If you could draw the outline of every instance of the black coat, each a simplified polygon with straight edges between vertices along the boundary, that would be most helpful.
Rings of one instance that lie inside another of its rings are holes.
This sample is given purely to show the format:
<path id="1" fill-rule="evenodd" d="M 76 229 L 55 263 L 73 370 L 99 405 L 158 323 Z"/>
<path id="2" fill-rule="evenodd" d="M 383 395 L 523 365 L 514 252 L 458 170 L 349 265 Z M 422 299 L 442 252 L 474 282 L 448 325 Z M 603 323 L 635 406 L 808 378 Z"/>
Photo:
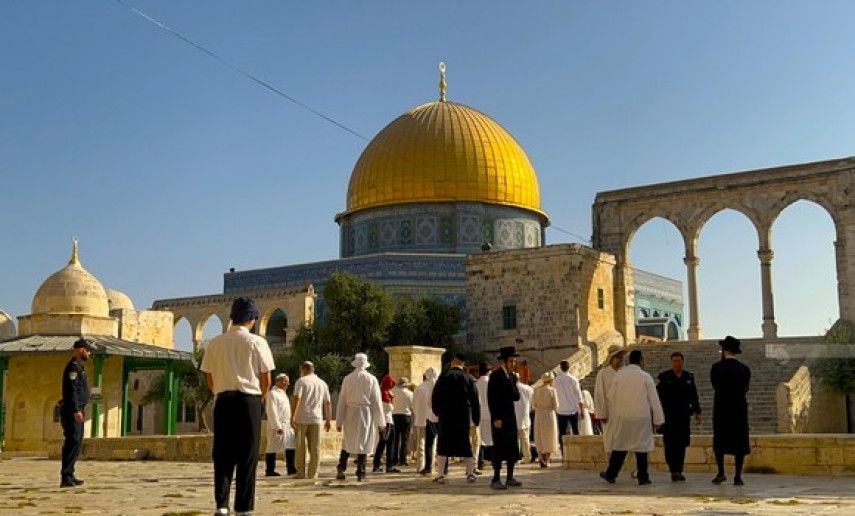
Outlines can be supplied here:
<path id="1" fill-rule="evenodd" d="M 493 443 L 492 451 L 493 459 L 500 460 L 514 461 L 518 460 L 520 455 L 518 434 L 514 403 L 520 399 L 520 395 L 515 378 L 511 373 L 506 372 L 502 367 L 490 373 L 487 392 L 487 399 L 490 412 Z M 497 429 L 494 424 L 497 420 L 502 422 L 501 428 Z"/>
<path id="2" fill-rule="evenodd" d="M 89 403 L 90 393 L 86 372 L 84 365 L 76 359 L 72 358 L 63 370 L 62 383 L 62 411 L 68 414 L 84 411 L 85 407 Z"/>
<path id="3" fill-rule="evenodd" d="M 448 457 L 472 457 L 472 451 L 469 436 L 470 420 L 477 426 L 480 421 L 480 407 L 474 378 L 460 368 L 451 368 L 440 376 L 433 389 L 431 403 L 433 411 L 439 420 L 438 427 L 437 454 Z"/>
<path id="4" fill-rule="evenodd" d="M 713 410 L 713 447 L 716 452 L 725 454 L 742 455 L 750 453 L 749 439 L 748 408 L 746 394 L 749 388 L 750 374 L 750 369 L 739 361 L 732 358 L 724 359 L 712 365 L 711 372 L 711 382 L 715 391 Z"/>
<path id="5" fill-rule="evenodd" d="M 685 446 L 690 445 L 690 419 L 692 414 L 700 414 L 701 410 L 695 380 L 693 374 L 687 371 L 682 371 L 681 376 L 677 377 L 673 370 L 669 369 L 658 375 L 657 391 L 659 396 L 665 417 L 665 423 L 660 428 L 666 445 Z"/>

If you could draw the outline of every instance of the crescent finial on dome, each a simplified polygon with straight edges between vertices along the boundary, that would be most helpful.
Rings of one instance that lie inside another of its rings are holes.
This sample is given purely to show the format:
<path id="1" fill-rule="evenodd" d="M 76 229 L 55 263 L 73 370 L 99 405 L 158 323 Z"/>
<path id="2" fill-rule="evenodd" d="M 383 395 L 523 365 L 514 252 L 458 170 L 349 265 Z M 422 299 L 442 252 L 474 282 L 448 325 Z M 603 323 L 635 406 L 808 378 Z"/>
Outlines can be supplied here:
<path id="1" fill-rule="evenodd" d="M 73 242 L 71 257 L 68 263 L 70 265 L 80 265 L 79 259 L 79 255 L 78 251 L 79 245 L 79 240 L 76 236 L 72 240 L 72 244 Z"/>
<path id="2" fill-rule="evenodd" d="M 447 87 L 446 76 L 446 64 L 442 60 L 439 64 L 440 78 L 439 86 L 440 90 L 440 95 L 439 102 L 446 102 L 446 91 Z"/>

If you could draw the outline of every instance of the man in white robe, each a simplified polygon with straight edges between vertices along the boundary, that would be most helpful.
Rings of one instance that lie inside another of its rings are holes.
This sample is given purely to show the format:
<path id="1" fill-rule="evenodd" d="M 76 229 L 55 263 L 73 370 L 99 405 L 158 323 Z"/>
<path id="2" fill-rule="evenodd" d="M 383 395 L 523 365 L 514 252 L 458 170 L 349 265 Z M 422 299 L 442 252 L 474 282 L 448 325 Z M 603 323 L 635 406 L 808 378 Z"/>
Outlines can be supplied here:
<path id="1" fill-rule="evenodd" d="M 613 345 L 608 348 L 608 356 L 606 360 L 607 365 L 598 371 L 595 382 L 594 401 L 594 412 L 602 426 L 603 443 L 605 451 L 608 456 L 612 449 L 612 433 L 608 422 L 604 421 L 602 414 L 608 413 L 608 405 L 609 401 L 608 392 L 614 380 L 616 374 L 621 368 L 624 354 L 626 350 L 622 347 L 617 345 Z"/>
<path id="2" fill-rule="evenodd" d="M 519 380 L 519 374 L 515 373 L 518 379 L 517 387 L 520 394 L 520 399 L 514 402 L 514 406 L 518 429 L 519 446 L 523 457 L 524 464 L 530 463 L 532 458 L 531 449 L 531 444 L 529 439 L 531 426 L 531 403 L 533 395 L 533 388 L 525 383 Z"/>
<path id="3" fill-rule="evenodd" d="M 635 452 L 638 481 L 639 485 L 647 485 L 651 483 L 648 472 L 648 453 L 654 450 L 654 430 L 664 423 L 664 415 L 654 381 L 650 375 L 642 369 L 642 354 L 640 350 L 633 350 L 629 356 L 629 365 L 618 371 L 608 392 L 607 412 L 601 415 L 611 428 L 612 436 L 612 449 L 607 470 L 601 473 L 600 477 L 613 484 L 618 475 L 628 452 Z"/>
<path id="4" fill-rule="evenodd" d="M 493 444 L 490 415 L 487 399 L 487 391 L 490 372 L 490 368 L 488 362 L 481 362 L 479 365 L 479 376 L 475 383 L 477 389 L 480 406 L 480 423 L 472 428 L 476 429 L 471 433 L 473 456 L 476 462 L 475 474 L 480 475 L 483 469 L 485 460 L 487 461 L 491 460 L 490 451 Z"/>
<path id="5" fill-rule="evenodd" d="M 290 381 L 288 375 L 280 372 L 275 379 L 275 384 L 270 390 L 266 398 L 265 409 L 267 417 L 267 441 L 265 457 L 266 465 L 266 471 L 265 476 L 281 476 L 275 471 L 276 457 L 277 453 L 286 453 L 286 466 L 288 474 L 296 474 L 296 469 L 294 463 L 294 430 L 291 426 L 291 413 L 290 402 L 286 392 Z"/>
<path id="6" fill-rule="evenodd" d="M 376 378 L 366 370 L 370 366 L 367 355 L 358 352 L 351 364 L 355 370 L 344 378 L 339 396 L 336 414 L 337 430 L 343 431 L 342 448 L 337 469 L 337 479 L 343 480 L 349 457 L 352 453 L 357 456 L 357 467 L 356 474 L 358 482 L 366 478 L 366 464 L 367 454 L 374 451 L 378 434 L 384 432 L 386 423 L 382 408 L 379 384 Z"/>

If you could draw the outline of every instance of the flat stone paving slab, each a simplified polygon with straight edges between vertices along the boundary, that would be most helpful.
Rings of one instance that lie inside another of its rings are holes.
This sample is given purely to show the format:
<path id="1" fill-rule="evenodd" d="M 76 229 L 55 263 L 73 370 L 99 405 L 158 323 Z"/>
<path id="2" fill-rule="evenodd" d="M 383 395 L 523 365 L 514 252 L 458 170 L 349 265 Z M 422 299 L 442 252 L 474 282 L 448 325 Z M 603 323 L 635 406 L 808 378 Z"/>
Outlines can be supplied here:
<path id="1" fill-rule="evenodd" d="M 333 480 L 334 464 L 323 463 L 319 480 L 271 479 L 258 477 L 255 515 L 302 514 L 455 514 L 695 514 L 855 514 L 855 477 L 818 477 L 748 474 L 745 487 L 711 485 L 709 474 L 687 474 L 688 482 L 674 485 L 666 474 L 654 473 L 652 486 L 639 487 L 626 474 L 611 486 L 589 471 L 572 471 L 557 467 L 543 469 L 528 466 L 517 468 L 523 487 L 501 492 L 490 490 L 487 472 L 474 484 L 468 484 L 463 477 L 462 465 L 453 465 L 448 483 L 442 486 L 416 474 L 411 467 L 401 474 L 372 474 L 366 483 L 357 483 L 350 473 L 346 481 Z M 124 462 L 78 462 L 77 474 L 87 482 L 81 488 L 59 489 L 58 461 L 35 458 L 16 457 L 0 459 L 0 514 L 204 515 L 213 513 L 212 472 L 211 464 L 142 461 Z"/>

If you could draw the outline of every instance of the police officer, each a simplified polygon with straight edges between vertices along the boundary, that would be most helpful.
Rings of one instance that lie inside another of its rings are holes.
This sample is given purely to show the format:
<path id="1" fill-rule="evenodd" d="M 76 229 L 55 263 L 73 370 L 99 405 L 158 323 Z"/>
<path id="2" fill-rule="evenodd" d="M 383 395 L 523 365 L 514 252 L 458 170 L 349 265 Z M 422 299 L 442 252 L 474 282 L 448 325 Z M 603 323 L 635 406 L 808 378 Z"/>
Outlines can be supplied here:
<path id="1" fill-rule="evenodd" d="M 62 396 L 60 418 L 64 436 L 64 442 L 62 450 L 61 480 L 60 487 L 72 487 L 83 484 L 82 480 L 76 478 L 74 474 L 75 464 L 80 452 L 83 438 L 84 418 L 84 411 L 90 397 L 90 391 L 83 362 L 87 361 L 94 348 L 92 343 L 81 337 L 73 345 L 73 355 L 63 371 L 62 382 Z"/>
<path id="2" fill-rule="evenodd" d="M 682 474 L 685 460 L 685 451 L 690 442 L 690 420 L 693 413 L 699 425 L 701 412 L 696 385 L 693 374 L 683 369 L 684 357 L 680 352 L 674 352 L 671 356 L 672 368 L 659 374 L 657 384 L 657 389 L 665 417 L 665 423 L 660 430 L 663 435 L 665 457 L 671 473 L 672 482 L 686 481 Z"/>

